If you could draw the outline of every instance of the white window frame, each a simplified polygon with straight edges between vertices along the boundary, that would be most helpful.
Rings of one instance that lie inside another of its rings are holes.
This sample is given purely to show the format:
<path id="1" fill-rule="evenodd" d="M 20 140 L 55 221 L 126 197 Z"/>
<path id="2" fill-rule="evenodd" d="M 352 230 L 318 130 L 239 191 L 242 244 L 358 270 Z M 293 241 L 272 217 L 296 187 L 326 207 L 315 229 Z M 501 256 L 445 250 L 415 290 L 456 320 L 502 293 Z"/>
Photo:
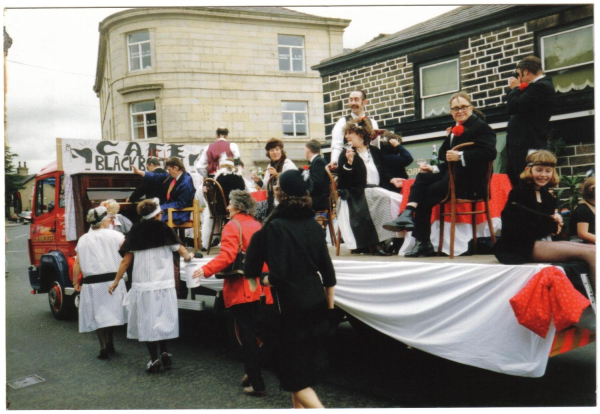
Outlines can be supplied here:
<path id="1" fill-rule="evenodd" d="M 128 63 L 129 71 L 138 71 L 151 69 L 153 64 L 152 53 L 152 48 L 150 31 L 146 30 L 141 30 L 143 31 L 139 31 L 127 34 L 127 43 L 128 59 Z M 150 44 L 150 68 L 143 68 L 143 63 L 142 44 L 146 43 Z M 139 54 L 139 69 L 133 69 L 131 63 L 132 62 L 130 46 L 134 46 L 137 45 Z M 147 31 L 149 39 L 139 42 L 130 42 L 131 36 L 139 33 L 143 33 Z"/>
<path id="2" fill-rule="evenodd" d="M 588 27 L 593 27 L 593 23 L 587 25 L 571 29 L 558 32 L 554 32 L 554 33 L 539 37 L 541 54 L 542 68 L 544 72 L 550 73 L 578 67 L 594 64 L 594 59 L 588 62 L 578 64 L 559 68 L 546 70 L 545 63 L 544 38 L 552 37 L 566 33 L 584 29 Z M 592 36 L 592 41 L 594 40 L 594 36 Z"/>
<path id="3" fill-rule="evenodd" d="M 140 101 L 140 102 L 129 103 L 130 112 L 130 117 L 132 142 L 138 140 L 138 141 L 158 138 L 158 116 L 156 108 L 156 101 Z M 147 126 L 147 114 L 152 114 L 150 113 L 154 113 L 156 118 L 157 136 L 148 138 Z M 143 115 L 144 123 L 144 138 L 137 138 L 137 129 L 135 126 L 135 121 L 134 117 L 141 114 Z M 154 103 L 155 108 L 151 111 L 133 112 L 134 105 L 143 103 L 150 102 Z"/>
<path id="4" fill-rule="evenodd" d="M 306 56 L 305 51 L 305 40 L 304 36 L 298 35 L 278 34 L 278 66 L 280 61 L 279 56 L 279 48 L 288 48 L 289 52 L 289 59 L 290 69 L 289 71 L 278 69 L 282 72 L 302 73 L 306 71 L 305 64 L 305 60 Z M 282 45 L 279 44 L 279 36 L 297 37 L 302 39 L 302 46 L 298 46 Z M 296 71 L 294 70 L 292 49 L 302 49 L 302 69 Z"/>
<path id="5" fill-rule="evenodd" d="M 282 107 L 281 111 L 282 115 L 285 113 L 290 113 L 292 114 L 301 113 L 306 115 L 306 135 L 297 135 L 296 130 L 296 121 L 295 114 L 292 118 L 293 132 L 293 136 L 285 135 L 283 128 L 283 117 L 281 121 L 282 123 L 282 136 L 285 138 L 305 138 L 309 137 L 309 122 L 308 105 L 308 101 L 291 101 L 285 100 L 287 101 L 281 101 L 282 105 L 284 102 L 303 103 L 306 105 L 306 111 L 300 111 L 284 110 Z"/>
<path id="6" fill-rule="evenodd" d="M 454 93 L 460 91 L 460 78 L 461 74 L 460 67 L 460 63 L 458 58 L 454 58 L 434 63 L 433 64 L 423 65 L 419 67 L 419 96 L 421 103 L 421 119 L 430 119 L 425 117 L 425 110 L 424 108 L 426 99 L 449 94 Z M 457 89 L 441 93 L 425 96 L 423 94 L 423 69 L 431 68 L 432 67 L 450 63 L 451 62 L 456 62 L 457 66 L 457 83 L 458 87 Z"/>

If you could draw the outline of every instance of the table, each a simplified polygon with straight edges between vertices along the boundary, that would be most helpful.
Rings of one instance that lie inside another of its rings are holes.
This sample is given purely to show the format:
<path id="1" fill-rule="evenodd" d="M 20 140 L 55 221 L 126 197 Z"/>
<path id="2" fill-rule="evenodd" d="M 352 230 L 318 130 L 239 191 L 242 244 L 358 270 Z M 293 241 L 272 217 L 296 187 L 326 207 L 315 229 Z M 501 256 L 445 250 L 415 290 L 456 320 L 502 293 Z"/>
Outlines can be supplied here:
<path id="1" fill-rule="evenodd" d="M 495 233 L 500 229 L 502 225 L 500 217 L 507 200 L 512 187 L 509 179 L 506 174 L 492 174 L 491 187 L 490 210 Z M 471 221 L 471 217 L 467 215 L 456 216 L 455 251 L 455 255 L 459 255 L 465 253 L 468 249 L 468 243 L 472 238 Z M 431 241 L 436 250 L 439 243 L 439 212 L 440 206 L 438 205 L 433 208 L 431 220 L 432 225 L 431 232 Z M 490 234 L 485 214 L 476 215 L 477 231 L 477 237 L 490 237 Z M 410 191 L 414 179 L 404 181 L 402 189 L 403 200 L 400 209 L 400 213 L 405 209 L 408 202 Z M 403 255 L 414 247 L 415 240 L 412 236 L 411 232 L 407 232 L 404 242 L 398 255 Z M 448 239 L 445 238 L 442 250 L 444 253 L 449 254 L 449 240 L 451 217 L 446 215 L 444 222 L 445 227 L 444 232 Z M 457 206 L 457 212 L 471 211 L 471 204 L 462 204 Z M 481 202 L 476 205 L 477 210 L 484 210 L 484 203 Z M 450 209 L 446 207 L 446 212 Z"/>

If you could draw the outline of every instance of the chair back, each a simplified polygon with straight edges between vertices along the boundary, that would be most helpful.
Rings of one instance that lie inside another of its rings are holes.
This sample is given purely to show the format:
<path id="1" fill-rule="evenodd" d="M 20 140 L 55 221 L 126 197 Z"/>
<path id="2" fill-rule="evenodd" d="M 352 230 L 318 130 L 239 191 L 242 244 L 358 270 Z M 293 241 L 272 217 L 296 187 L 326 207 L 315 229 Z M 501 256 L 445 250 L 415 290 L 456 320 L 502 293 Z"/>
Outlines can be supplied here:
<path id="1" fill-rule="evenodd" d="M 205 198 L 212 218 L 225 217 L 228 215 L 227 204 L 222 187 L 220 185 L 216 180 L 209 178 L 205 179 L 203 184 L 207 190 L 205 194 Z"/>
<path id="2" fill-rule="evenodd" d="M 337 174 L 334 178 L 328 167 L 326 167 L 325 170 L 328 176 L 330 181 L 329 188 L 329 205 L 330 211 L 332 215 L 332 220 L 334 215 L 336 215 L 336 211 L 338 195 L 337 188 Z"/>
<path id="3" fill-rule="evenodd" d="M 446 203 L 452 200 L 456 200 L 456 168 L 457 162 L 448 162 L 449 184 L 448 193 L 445 199 L 440 202 L 442 203 Z M 490 161 L 488 164 L 488 168 L 486 186 L 486 199 L 489 200 L 491 195 L 491 179 L 493 172 L 493 167 L 494 161 Z M 475 145 L 472 141 L 455 146 L 451 151 L 458 151 L 466 147 Z"/>

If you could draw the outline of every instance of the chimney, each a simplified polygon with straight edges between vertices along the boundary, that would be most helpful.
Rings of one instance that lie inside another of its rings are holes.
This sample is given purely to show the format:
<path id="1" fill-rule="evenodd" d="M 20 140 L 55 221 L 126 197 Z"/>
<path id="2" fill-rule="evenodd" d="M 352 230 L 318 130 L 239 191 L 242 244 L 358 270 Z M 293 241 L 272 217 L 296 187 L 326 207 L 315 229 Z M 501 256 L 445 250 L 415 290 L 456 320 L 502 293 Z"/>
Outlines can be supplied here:
<path id="1" fill-rule="evenodd" d="M 17 174 L 21 176 L 27 176 L 28 174 L 28 169 L 26 165 L 26 162 L 24 162 L 24 166 L 22 168 L 21 163 L 20 161 L 17 170 Z"/>

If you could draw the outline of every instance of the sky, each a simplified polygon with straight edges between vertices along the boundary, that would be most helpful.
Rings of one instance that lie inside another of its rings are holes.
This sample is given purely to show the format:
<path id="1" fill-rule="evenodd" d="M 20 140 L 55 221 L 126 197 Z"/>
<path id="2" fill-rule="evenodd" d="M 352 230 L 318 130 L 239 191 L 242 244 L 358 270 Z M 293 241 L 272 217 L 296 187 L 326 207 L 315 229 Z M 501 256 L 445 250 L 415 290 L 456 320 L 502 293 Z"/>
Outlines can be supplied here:
<path id="1" fill-rule="evenodd" d="M 21 9 L 7 8 L 4 13 L 4 25 L 13 42 L 8 54 L 6 66 L 8 81 L 6 101 L 7 126 L 6 137 L 12 152 L 18 154 L 17 161 L 27 162 L 29 173 L 35 173 L 55 159 L 55 138 L 101 139 L 99 100 L 93 91 L 99 39 L 98 25 L 105 17 L 125 9 L 111 8 L 34 8 Z M 390 34 L 450 10 L 457 6 L 400 6 L 370 7 L 358 6 L 344 7 L 330 6 L 326 7 L 289 7 L 295 10 L 311 14 L 352 20 L 344 35 L 344 48 L 356 48 L 382 33 Z M 13 2 L 9 7 L 21 7 L 35 2 Z"/>

